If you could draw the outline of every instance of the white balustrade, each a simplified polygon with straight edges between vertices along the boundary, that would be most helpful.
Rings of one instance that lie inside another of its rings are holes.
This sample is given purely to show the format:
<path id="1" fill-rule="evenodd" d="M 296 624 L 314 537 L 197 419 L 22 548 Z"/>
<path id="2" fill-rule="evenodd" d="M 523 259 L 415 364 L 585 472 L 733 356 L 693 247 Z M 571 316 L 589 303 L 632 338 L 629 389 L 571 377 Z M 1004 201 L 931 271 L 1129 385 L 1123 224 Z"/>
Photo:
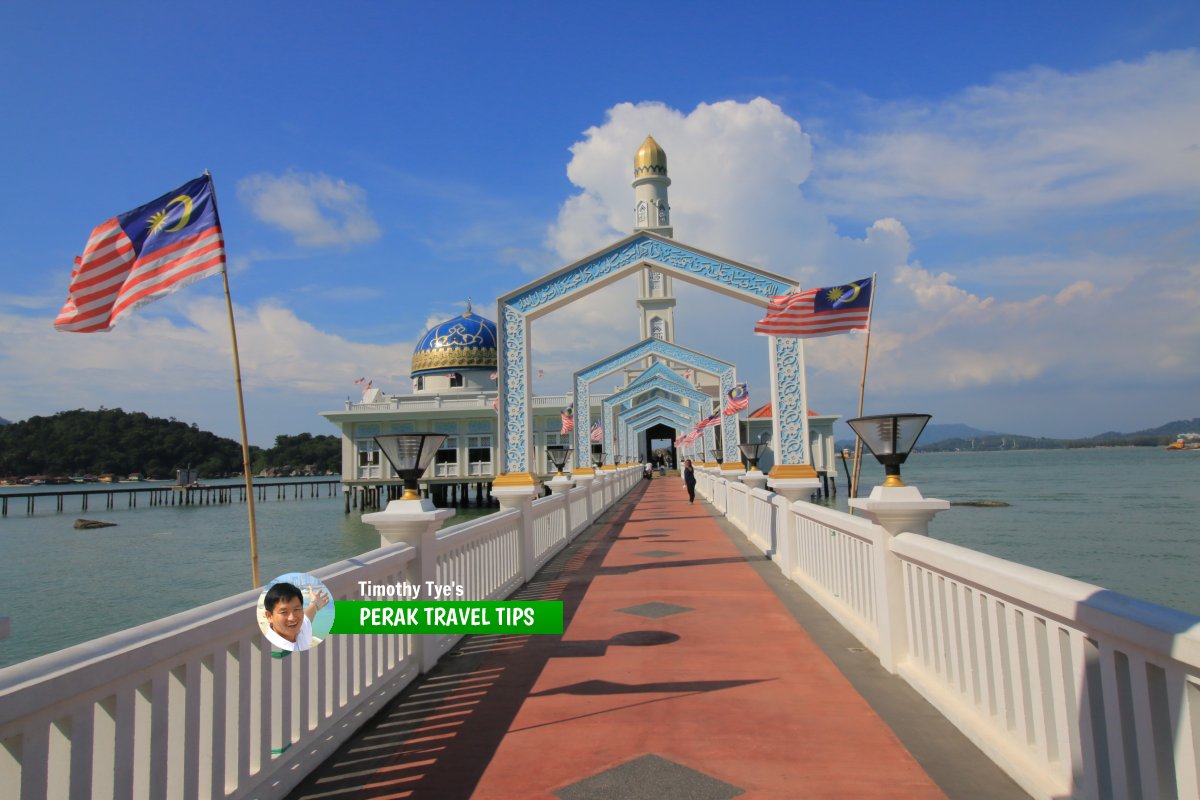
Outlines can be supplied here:
<path id="1" fill-rule="evenodd" d="M 869 520 L 805 502 L 790 503 L 769 491 L 751 490 L 744 515 L 733 482 L 698 471 L 698 494 L 728 498 L 727 518 L 860 641 L 900 675 L 1035 798 L 1200 798 L 1200 618 L 910 532 L 894 535 Z"/>
<path id="2" fill-rule="evenodd" d="M 283 797 L 369 718 L 462 637 L 370 634 L 332 637 L 307 652 L 273 653 L 257 623 L 258 590 L 249 592 L 0 670 L 0 798 L 200 798 Z M 315 571 L 336 600 L 362 599 L 358 582 L 461 585 L 471 600 L 503 600 L 524 583 L 522 530 L 532 530 L 534 556 L 541 565 L 606 508 L 603 490 L 596 486 L 590 507 L 586 488 L 528 503 L 533 525 L 523 526 L 520 510 L 504 511 L 419 537 L 419 547 L 397 543 Z M 633 469 L 610 473 L 609 505 L 635 485 Z"/>
<path id="3" fill-rule="evenodd" d="M 533 526 L 535 567 L 539 569 L 554 555 L 558 553 L 569 542 L 570 536 L 568 517 L 569 509 L 565 493 L 537 499 L 533 503 Z"/>
<path id="4" fill-rule="evenodd" d="M 746 530 L 748 522 L 748 487 L 743 483 L 736 481 L 726 481 L 726 514 L 732 523 L 741 530 Z"/>
<path id="5" fill-rule="evenodd" d="M 331 754 L 354 730 L 349 720 L 368 717 L 419 674 L 411 636 L 382 635 L 334 636 L 312 651 L 274 655 L 257 624 L 258 591 L 249 592 L 0 670 L 0 796 L 7 798 L 281 796 L 302 777 L 292 768 L 299 762 L 306 768 Z M 397 544 L 315 571 L 336 599 L 358 598 L 358 580 L 389 584 L 411 580 L 413 548 Z"/>
<path id="6" fill-rule="evenodd" d="M 569 514 L 572 523 L 571 538 L 579 534 L 590 522 L 587 511 L 588 507 L 588 489 L 584 487 L 575 487 L 569 491 L 568 495 L 570 503 Z"/>

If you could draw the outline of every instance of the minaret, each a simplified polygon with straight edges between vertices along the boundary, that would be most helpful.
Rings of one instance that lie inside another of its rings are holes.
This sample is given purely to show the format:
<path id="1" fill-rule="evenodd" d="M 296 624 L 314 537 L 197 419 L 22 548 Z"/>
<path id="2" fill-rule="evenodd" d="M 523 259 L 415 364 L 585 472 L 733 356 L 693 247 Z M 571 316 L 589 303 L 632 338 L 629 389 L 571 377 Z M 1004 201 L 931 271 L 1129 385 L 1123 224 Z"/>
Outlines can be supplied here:
<path id="1" fill-rule="evenodd" d="M 635 232 L 645 231 L 673 238 L 667 189 L 671 182 L 667 174 L 667 159 L 665 151 L 651 136 L 647 136 L 634 158 Z M 674 316 L 675 301 L 671 275 L 646 268 L 640 277 L 638 303 L 641 319 L 641 338 L 653 336 L 673 343 L 675 339 Z"/>

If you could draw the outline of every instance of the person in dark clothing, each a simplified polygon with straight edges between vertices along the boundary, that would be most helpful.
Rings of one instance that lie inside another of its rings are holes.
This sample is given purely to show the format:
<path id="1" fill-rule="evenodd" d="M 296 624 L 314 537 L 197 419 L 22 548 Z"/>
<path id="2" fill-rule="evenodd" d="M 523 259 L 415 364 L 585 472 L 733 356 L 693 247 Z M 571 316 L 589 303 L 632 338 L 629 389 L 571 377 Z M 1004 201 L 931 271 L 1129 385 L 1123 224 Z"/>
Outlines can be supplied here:
<path id="1" fill-rule="evenodd" d="M 683 471 L 683 477 L 689 498 L 689 503 L 694 503 L 695 495 L 696 479 L 693 464 L 691 459 L 686 459 Z"/>

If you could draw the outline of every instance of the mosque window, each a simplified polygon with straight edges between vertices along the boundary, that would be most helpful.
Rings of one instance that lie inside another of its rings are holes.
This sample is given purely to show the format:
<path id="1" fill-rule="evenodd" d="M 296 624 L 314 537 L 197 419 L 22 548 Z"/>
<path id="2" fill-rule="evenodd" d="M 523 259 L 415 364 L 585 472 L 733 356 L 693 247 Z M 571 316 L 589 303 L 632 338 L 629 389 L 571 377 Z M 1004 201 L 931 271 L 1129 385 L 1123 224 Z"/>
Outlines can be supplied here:
<path id="1" fill-rule="evenodd" d="M 356 440 L 357 457 L 356 478 L 380 478 L 380 453 L 377 445 L 373 439 Z"/>
<path id="2" fill-rule="evenodd" d="M 659 339 L 665 339 L 665 323 L 663 319 L 658 317 L 653 317 L 650 322 L 650 333 L 651 337 Z"/>
<path id="3" fill-rule="evenodd" d="M 459 475 L 459 462 L 457 436 L 447 436 L 435 456 L 434 469 L 434 477 L 455 477 Z"/>
<path id="4" fill-rule="evenodd" d="M 650 291 L 652 295 L 658 296 L 663 293 L 663 284 L 664 282 L 662 273 L 650 269 L 648 278 Z"/>
<path id="5" fill-rule="evenodd" d="M 448 373 L 450 388 L 459 388 L 464 386 L 464 376 L 460 373 Z"/>
<path id="6" fill-rule="evenodd" d="M 646 201 L 643 200 L 638 202 L 636 209 L 637 226 L 646 226 L 648 219 L 648 207 Z"/>
<path id="7" fill-rule="evenodd" d="M 424 391 L 424 376 L 418 376 L 415 380 L 415 391 Z"/>
<path id="8" fill-rule="evenodd" d="M 492 435 L 474 435 L 467 438 L 468 476 L 479 476 L 492 474 Z"/>

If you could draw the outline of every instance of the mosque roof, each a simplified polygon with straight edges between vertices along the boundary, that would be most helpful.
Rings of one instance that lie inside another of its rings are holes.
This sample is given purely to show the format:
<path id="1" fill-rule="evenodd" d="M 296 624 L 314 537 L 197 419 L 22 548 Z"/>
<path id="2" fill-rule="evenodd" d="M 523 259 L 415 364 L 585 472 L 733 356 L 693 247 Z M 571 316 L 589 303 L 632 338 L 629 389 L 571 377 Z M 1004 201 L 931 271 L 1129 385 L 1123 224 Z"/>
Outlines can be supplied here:
<path id="1" fill-rule="evenodd" d="M 773 404 L 767 403 L 749 414 L 747 418 L 756 419 L 769 419 L 773 417 Z M 807 412 L 808 416 L 812 417 L 821 416 L 818 412 L 809 409 Z"/>
<path id="2" fill-rule="evenodd" d="M 465 369 L 484 369 L 495 370 L 497 365 L 497 333 L 495 323 L 476 314 L 469 309 L 466 313 L 436 325 L 425 334 L 414 349 L 411 364 L 411 376 Z"/>

